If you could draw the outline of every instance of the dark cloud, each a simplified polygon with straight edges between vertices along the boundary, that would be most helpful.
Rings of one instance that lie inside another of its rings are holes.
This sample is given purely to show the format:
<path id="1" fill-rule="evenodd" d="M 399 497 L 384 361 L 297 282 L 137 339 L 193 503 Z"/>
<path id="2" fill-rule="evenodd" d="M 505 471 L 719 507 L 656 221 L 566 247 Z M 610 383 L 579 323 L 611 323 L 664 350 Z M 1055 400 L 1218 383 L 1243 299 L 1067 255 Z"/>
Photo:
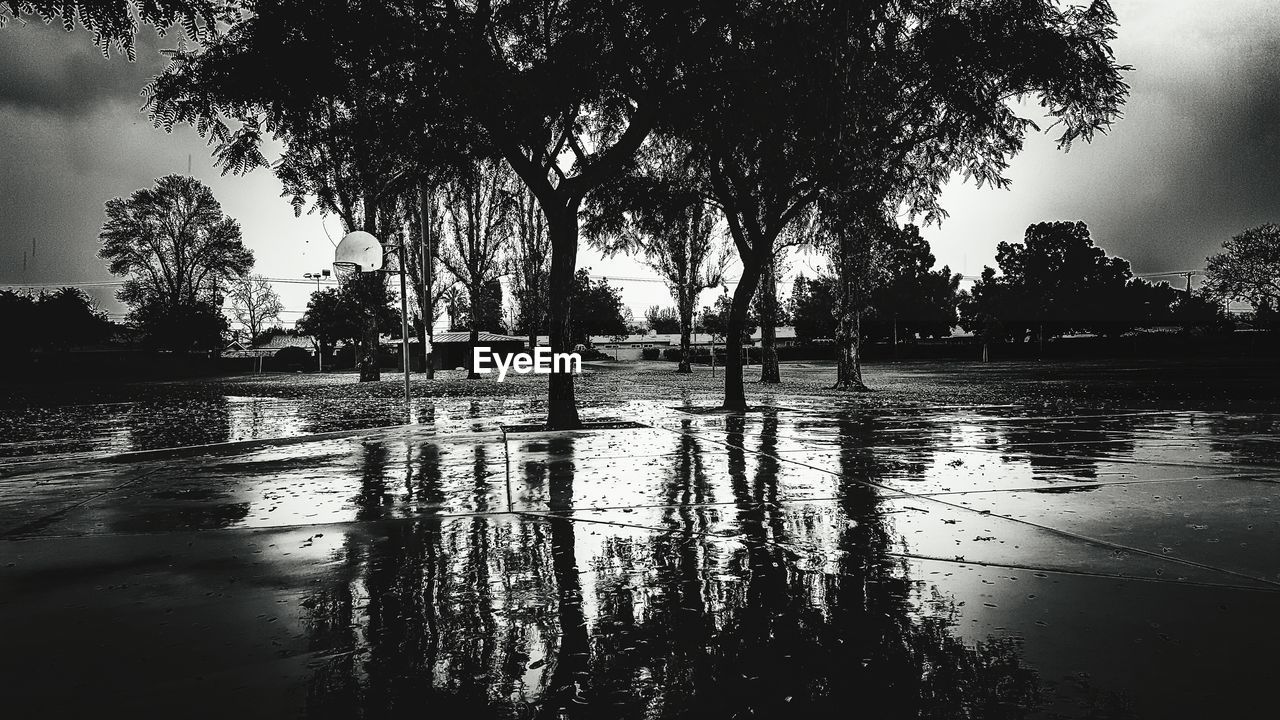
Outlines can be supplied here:
<path id="1" fill-rule="evenodd" d="M 93 43 L 91 34 L 81 30 L 66 32 L 58 25 L 46 26 L 41 23 L 29 21 L 25 24 L 12 22 L 0 32 L 0 106 L 67 116 L 80 116 L 105 103 L 116 103 L 136 98 L 136 106 L 142 105 L 141 89 L 166 63 L 158 48 L 172 45 L 176 40 L 159 39 L 152 32 L 143 32 L 138 39 L 138 60 L 132 63 L 115 52 L 108 60 Z"/>

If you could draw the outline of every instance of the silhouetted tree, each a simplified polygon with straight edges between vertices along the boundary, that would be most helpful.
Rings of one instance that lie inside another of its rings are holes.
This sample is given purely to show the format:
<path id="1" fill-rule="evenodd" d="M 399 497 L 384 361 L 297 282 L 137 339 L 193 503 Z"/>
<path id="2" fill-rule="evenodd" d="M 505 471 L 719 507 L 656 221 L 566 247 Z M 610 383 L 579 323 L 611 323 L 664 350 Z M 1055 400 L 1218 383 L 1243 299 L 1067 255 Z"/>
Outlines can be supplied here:
<path id="1" fill-rule="evenodd" d="M 1246 230 L 1225 242 L 1223 251 L 1207 258 L 1206 288 L 1209 295 L 1224 300 L 1238 299 L 1248 301 L 1258 310 L 1277 307 L 1280 303 L 1280 225 L 1267 224 Z"/>
<path id="2" fill-rule="evenodd" d="M 820 274 L 811 280 L 800 274 L 793 282 L 793 288 L 790 300 L 792 318 L 797 338 L 810 342 L 817 340 L 832 340 L 835 336 L 835 319 L 834 278 L 827 274 Z"/>
<path id="3" fill-rule="evenodd" d="M 998 245 L 996 259 L 1002 274 L 998 276 L 988 267 L 970 290 L 967 300 L 963 303 L 962 324 L 973 332 L 991 324 L 989 318 L 997 318 L 1005 334 L 1016 342 L 1035 337 L 1042 345 L 1046 339 L 1074 331 L 1085 331 L 1111 335 L 1118 334 L 1147 323 L 1138 314 L 1144 311 L 1147 287 L 1130 288 L 1131 274 L 1127 260 L 1106 255 L 1105 251 L 1093 245 L 1087 226 L 1082 222 L 1036 223 L 1028 227 L 1023 243 L 1002 242 Z"/>
<path id="4" fill-rule="evenodd" d="M 575 344 L 591 345 L 591 336 L 623 336 L 629 333 L 628 315 L 618 289 L 610 285 L 605 278 L 594 282 L 589 275 L 589 268 L 582 268 L 575 275 L 571 291 L 573 307 L 580 309 L 572 315 L 572 338 Z"/>
<path id="5" fill-rule="evenodd" d="M 909 224 L 885 233 L 883 246 L 877 257 L 882 269 L 880 281 L 871 291 L 872 323 L 866 330 L 870 337 L 889 337 L 896 346 L 900 338 L 929 337 L 947 337 L 957 322 L 958 287 L 962 276 L 951 274 L 947 266 L 934 270 L 935 259 L 926 240 L 920 236 L 917 226 Z"/>
<path id="6" fill-rule="evenodd" d="M 930 220 L 942 213 L 936 202 L 942 184 L 959 171 L 981 184 L 1006 184 L 1002 174 L 1032 121 L 1017 118 L 1009 98 L 1038 95 L 1061 129 L 1060 146 L 1088 138 L 1115 118 L 1127 91 L 1109 47 L 1115 19 L 1108 4 L 1101 0 L 1083 8 L 1036 2 L 993 8 L 950 3 L 821 3 L 787 7 L 765 2 L 739 4 L 726 31 L 708 49 L 714 70 L 693 80 L 704 83 L 682 131 L 705 159 L 710 190 L 724 211 L 744 269 L 735 292 L 732 321 L 740 326 L 772 256 L 778 236 L 825 193 L 865 195 L 884 207 L 902 205 Z M 726 379 L 725 407 L 745 407 L 738 348 L 731 344 Z M 741 334 L 729 332 L 730 344 Z"/>
<path id="7" fill-rule="evenodd" d="M 195 178 L 171 175 L 158 179 L 154 187 L 137 190 L 127 198 L 114 198 L 106 203 L 106 219 L 99 234 L 102 244 L 99 253 L 112 273 L 127 278 L 117 297 L 136 308 L 147 305 L 149 313 L 192 308 L 197 301 L 221 305 L 220 283 L 248 272 L 253 263 L 253 253 L 243 245 L 239 224 L 225 214 L 209 188 Z"/>

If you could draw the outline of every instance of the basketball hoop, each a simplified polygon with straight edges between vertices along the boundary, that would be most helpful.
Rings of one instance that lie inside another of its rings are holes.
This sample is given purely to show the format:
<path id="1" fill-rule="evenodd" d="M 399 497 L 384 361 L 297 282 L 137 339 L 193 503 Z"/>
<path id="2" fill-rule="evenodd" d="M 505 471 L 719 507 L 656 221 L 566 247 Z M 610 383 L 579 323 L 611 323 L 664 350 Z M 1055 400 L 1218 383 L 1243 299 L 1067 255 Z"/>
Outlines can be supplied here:
<path id="1" fill-rule="evenodd" d="M 344 236 L 335 248 L 334 272 L 339 281 L 344 284 L 358 273 L 380 271 L 384 264 L 384 248 L 380 241 L 371 234 L 363 231 L 354 231 Z"/>
<path id="2" fill-rule="evenodd" d="M 335 261 L 333 264 L 334 274 L 340 284 L 344 285 L 353 277 L 361 272 L 359 264 L 347 261 Z"/>

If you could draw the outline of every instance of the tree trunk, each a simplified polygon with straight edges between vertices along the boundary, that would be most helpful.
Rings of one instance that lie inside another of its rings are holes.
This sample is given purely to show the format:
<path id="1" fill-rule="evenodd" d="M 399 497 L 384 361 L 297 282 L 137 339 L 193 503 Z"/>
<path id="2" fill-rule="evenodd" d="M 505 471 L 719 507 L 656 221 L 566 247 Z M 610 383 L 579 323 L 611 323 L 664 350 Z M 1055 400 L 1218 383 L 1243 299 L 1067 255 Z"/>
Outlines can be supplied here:
<path id="1" fill-rule="evenodd" d="M 761 341 L 761 383 L 779 383 L 780 379 L 776 345 L 777 304 L 776 281 L 776 258 L 771 257 L 764 267 L 759 286 L 761 315 L 760 319 Z"/>
<path id="2" fill-rule="evenodd" d="M 571 293 L 573 285 L 578 241 L 577 204 L 558 212 L 547 212 L 548 230 L 552 246 L 552 254 L 548 285 L 549 314 L 548 325 L 550 349 L 554 353 L 567 353 L 573 351 L 571 332 Z M 547 429 L 575 429 L 581 427 L 575 396 L 573 372 L 562 372 L 553 362 L 552 372 L 548 377 Z"/>
<path id="3" fill-rule="evenodd" d="M 380 381 L 380 369 L 378 360 L 379 340 L 378 324 L 375 317 L 370 316 L 365 319 L 363 338 L 360 349 L 361 354 L 358 360 L 359 368 L 360 382 Z"/>
<path id="4" fill-rule="evenodd" d="M 469 290 L 471 308 L 470 313 L 470 325 L 468 356 L 466 361 L 468 370 L 467 379 L 471 380 L 479 379 L 479 375 L 476 371 L 475 364 L 475 354 L 479 336 L 479 310 L 481 299 L 482 282 L 473 282 Z"/>
<path id="5" fill-rule="evenodd" d="M 530 329 L 528 333 L 529 351 L 530 354 L 535 353 L 537 346 L 537 331 L 535 326 Z"/>
<path id="6" fill-rule="evenodd" d="M 851 391 L 864 391 L 868 389 L 862 378 L 860 362 L 861 279 L 866 268 L 862 267 L 857 256 L 853 233 L 846 230 L 841 236 L 838 244 L 837 311 L 836 339 L 837 343 L 837 379 L 833 389 Z"/>
<path id="7" fill-rule="evenodd" d="M 869 390 L 863 379 L 860 361 L 860 350 L 861 340 L 860 329 L 861 311 L 852 311 L 852 317 L 837 324 L 837 343 L 838 347 L 837 380 L 834 389 L 860 392 Z"/>
<path id="8" fill-rule="evenodd" d="M 693 326 L 693 309 L 694 303 L 693 298 L 694 294 L 690 292 L 690 288 L 686 287 L 681 290 L 678 306 L 680 325 L 680 359 L 676 373 L 692 373 L 691 362 L 691 334 Z"/>
<path id="9" fill-rule="evenodd" d="M 750 305 L 759 283 L 763 263 L 744 258 L 741 276 L 734 293 L 726 332 L 725 396 L 722 408 L 730 410 L 745 410 L 747 406 L 743 381 L 742 335 Z"/>

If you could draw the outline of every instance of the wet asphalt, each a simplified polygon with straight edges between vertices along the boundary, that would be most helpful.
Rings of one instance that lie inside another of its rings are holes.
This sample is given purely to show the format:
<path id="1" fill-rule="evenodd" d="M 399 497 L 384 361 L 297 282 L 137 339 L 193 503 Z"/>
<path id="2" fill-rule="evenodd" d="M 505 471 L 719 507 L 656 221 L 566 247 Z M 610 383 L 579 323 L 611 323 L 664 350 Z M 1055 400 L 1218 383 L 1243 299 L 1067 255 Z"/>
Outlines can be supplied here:
<path id="1" fill-rule="evenodd" d="M 464 402 L 410 424 L 333 430 L 320 427 L 174 449 L 113 445 L 108 437 L 12 455 L 0 466 L 0 676 L 15 716 L 296 717 L 976 717 L 1266 717 L 1274 712 L 1273 657 L 1280 640 L 1280 414 L 1167 409 L 1057 413 L 1013 404 L 869 407 L 799 396 L 738 414 L 697 411 L 646 398 L 603 403 L 590 414 L 615 426 L 572 432 L 515 432 L 528 408 Z"/>

